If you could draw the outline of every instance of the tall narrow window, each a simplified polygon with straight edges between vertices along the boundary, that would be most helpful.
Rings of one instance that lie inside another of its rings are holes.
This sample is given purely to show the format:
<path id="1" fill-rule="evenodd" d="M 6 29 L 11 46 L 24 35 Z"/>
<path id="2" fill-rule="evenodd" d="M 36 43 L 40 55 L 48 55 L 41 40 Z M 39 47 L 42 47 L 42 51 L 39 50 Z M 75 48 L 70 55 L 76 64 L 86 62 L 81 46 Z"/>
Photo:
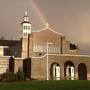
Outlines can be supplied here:
<path id="1" fill-rule="evenodd" d="M 25 30 L 25 25 L 24 28 Z"/>

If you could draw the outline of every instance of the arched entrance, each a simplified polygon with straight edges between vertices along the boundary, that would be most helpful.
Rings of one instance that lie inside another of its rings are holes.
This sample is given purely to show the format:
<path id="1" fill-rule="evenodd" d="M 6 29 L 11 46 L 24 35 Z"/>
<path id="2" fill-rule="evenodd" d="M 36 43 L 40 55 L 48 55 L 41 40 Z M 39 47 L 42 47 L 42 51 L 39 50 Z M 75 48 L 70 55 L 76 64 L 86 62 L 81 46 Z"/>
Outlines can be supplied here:
<path id="1" fill-rule="evenodd" d="M 55 62 L 51 64 L 50 73 L 51 79 L 54 80 L 60 80 L 60 65 L 57 63 Z"/>
<path id="2" fill-rule="evenodd" d="M 85 64 L 84 63 L 80 63 L 78 66 L 78 79 L 81 80 L 87 80 L 87 68 Z"/>
<path id="3" fill-rule="evenodd" d="M 24 59 L 23 62 L 23 68 L 25 80 L 26 78 L 30 79 L 31 77 L 31 58 L 26 58 L 28 59 Z"/>
<path id="4" fill-rule="evenodd" d="M 65 61 L 64 68 L 64 76 L 66 80 L 74 80 L 74 66 L 73 62 L 69 61 L 67 61 L 66 63 Z"/>

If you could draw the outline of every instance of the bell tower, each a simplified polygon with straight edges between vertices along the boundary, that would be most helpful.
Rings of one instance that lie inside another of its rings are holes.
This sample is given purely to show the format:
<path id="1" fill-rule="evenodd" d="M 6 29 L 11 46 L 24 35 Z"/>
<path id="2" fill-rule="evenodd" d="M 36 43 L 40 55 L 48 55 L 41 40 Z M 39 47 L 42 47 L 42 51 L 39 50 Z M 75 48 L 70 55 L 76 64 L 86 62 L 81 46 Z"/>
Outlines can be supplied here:
<path id="1" fill-rule="evenodd" d="M 31 24 L 29 20 L 29 18 L 26 10 L 25 15 L 23 18 L 23 22 L 21 24 L 21 34 L 20 32 L 21 37 L 21 41 L 22 45 L 21 54 L 22 58 L 27 58 L 28 57 L 28 53 L 29 47 L 28 49 L 29 41 L 29 36 L 31 33 Z"/>
<path id="2" fill-rule="evenodd" d="M 29 22 L 29 18 L 27 14 L 27 11 L 25 11 L 25 16 L 23 18 L 23 22 L 21 24 L 21 30 L 22 28 L 21 33 L 21 38 L 28 38 L 28 34 L 31 34 L 31 23 Z"/>

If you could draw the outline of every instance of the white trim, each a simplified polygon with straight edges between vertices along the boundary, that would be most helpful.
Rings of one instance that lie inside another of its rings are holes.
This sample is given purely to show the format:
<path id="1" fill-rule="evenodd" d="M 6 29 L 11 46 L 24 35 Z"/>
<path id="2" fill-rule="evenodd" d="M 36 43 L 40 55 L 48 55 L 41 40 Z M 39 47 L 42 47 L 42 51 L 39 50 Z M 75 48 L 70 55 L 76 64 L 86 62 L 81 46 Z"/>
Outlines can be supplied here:
<path id="1" fill-rule="evenodd" d="M 26 58 L 21 58 L 17 57 L 13 59 L 16 59 L 14 60 L 18 59 L 22 59 L 22 60 Z"/>
<path id="2" fill-rule="evenodd" d="M 48 28 L 44 28 L 42 29 L 41 29 L 33 31 L 31 32 L 40 32 L 47 29 Z"/>
<path id="3" fill-rule="evenodd" d="M 38 57 L 30 57 L 33 58 L 44 58 L 47 54 L 42 55 L 44 56 Z"/>
<path id="4" fill-rule="evenodd" d="M 77 55 L 65 54 L 48 54 L 50 55 L 54 55 L 65 56 L 78 56 L 76 57 L 80 56 L 85 57 L 90 57 L 90 55 Z"/>
<path id="5" fill-rule="evenodd" d="M 0 56 L 0 58 L 5 58 L 10 59 L 11 56 Z M 16 60 L 17 59 L 24 59 L 26 58 L 17 57 L 13 58 Z"/>
<path id="6" fill-rule="evenodd" d="M 74 50 L 68 50 L 71 52 L 76 52 L 77 50 L 78 49 Z"/>
<path id="7" fill-rule="evenodd" d="M 49 27 L 47 28 L 48 27 L 41 29 L 40 29 L 36 31 L 31 31 L 34 32 L 39 32 L 43 31 L 47 29 L 55 33 L 56 34 L 63 36 L 63 34 L 55 31 Z"/>
<path id="8" fill-rule="evenodd" d="M 11 56 L 0 56 L 0 58 L 5 58 L 9 59 Z"/>
<path id="9" fill-rule="evenodd" d="M 53 56 L 51 55 L 55 56 L 59 55 L 57 56 L 75 56 L 80 57 L 78 56 L 85 57 L 90 57 L 90 55 L 76 55 L 64 54 L 49 54 L 47 55 Z M 30 57 L 33 58 L 42 58 L 46 57 L 47 54 L 44 54 L 43 56 L 39 57 Z M 8 59 L 12 56 L 0 56 L 0 58 L 8 58 Z M 24 59 L 26 58 L 22 58 L 17 57 L 17 58 L 14 59 Z"/>
<path id="10" fill-rule="evenodd" d="M 0 46 L 0 48 L 9 48 L 9 46 Z"/>
<path id="11" fill-rule="evenodd" d="M 83 57 L 90 57 L 90 55 L 76 55 L 64 54 L 49 54 L 47 55 L 53 56 L 51 55 L 56 56 L 58 55 L 59 56 L 70 56 Z M 48 54 L 44 54 L 43 56 L 39 57 L 30 57 L 33 58 L 43 58 Z"/>

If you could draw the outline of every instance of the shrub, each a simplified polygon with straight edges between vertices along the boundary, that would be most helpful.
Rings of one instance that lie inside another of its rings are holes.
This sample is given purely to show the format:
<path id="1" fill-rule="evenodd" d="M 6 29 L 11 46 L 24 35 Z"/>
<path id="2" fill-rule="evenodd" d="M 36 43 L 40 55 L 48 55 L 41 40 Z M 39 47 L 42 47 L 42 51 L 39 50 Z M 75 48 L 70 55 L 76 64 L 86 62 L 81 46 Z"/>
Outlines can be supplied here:
<path id="1" fill-rule="evenodd" d="M 24 73 L 22 69 L 23 68 L 19 68 L 17 73 L 16 74 L 17 80 L 22 81 L 24 80 Z"/>
<path id="2" fill-rule="evenodd" d="M 2 74 L 1 76 L 1 80 L 4 81 L 12 82 L 16 80 L 16 76 L 13 72 L 9 72 L 9 70 L 7 70 L 6 73 Z"/>

